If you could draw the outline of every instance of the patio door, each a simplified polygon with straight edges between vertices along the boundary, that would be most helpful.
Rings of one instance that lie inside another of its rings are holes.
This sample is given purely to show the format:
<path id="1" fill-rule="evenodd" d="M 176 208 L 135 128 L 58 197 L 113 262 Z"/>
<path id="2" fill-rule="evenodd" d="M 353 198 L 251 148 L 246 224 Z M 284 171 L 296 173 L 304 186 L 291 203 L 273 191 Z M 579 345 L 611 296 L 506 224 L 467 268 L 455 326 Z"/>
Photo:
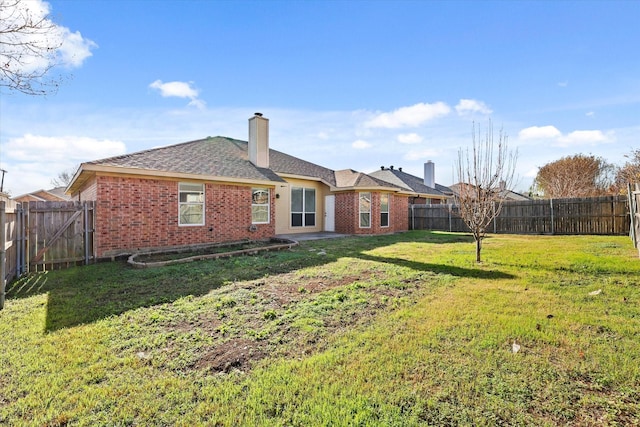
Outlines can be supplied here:
<path id="1" fill-rule="evenodd" d="M 335 232 L 335 195 L 325 195 L 324 212 L 324 231 L 331 232 Z"/>

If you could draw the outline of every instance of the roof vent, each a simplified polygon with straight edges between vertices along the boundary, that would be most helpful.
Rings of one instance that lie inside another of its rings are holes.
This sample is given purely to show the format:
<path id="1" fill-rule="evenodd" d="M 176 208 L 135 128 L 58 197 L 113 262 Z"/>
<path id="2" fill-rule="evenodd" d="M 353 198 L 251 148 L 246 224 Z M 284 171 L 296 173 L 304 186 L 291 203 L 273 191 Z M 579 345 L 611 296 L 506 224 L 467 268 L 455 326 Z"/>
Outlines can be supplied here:
<path id="1" fill-rule="evenodd" d="M 390 167 L 390 170 L 394 170 L 394 166 L 392 164 Z"/>
<path id="2" fill-rule="evenodd" d="M 257 112 L 253 114 L 256 116 L 261 117 L 264 115 L 262 113 L 258 112 Z"/>
<path id="3" fill-rule="evenodd" d="M 398 169 L 401 173 L 402 171 L 402 167 L 399 167 Z"/>
<path id="4" fill-rule="evenodd" d="M 385 167 L 383 166 L 381 166 L 381 170 L 384 171 L 385 169 Z"/>

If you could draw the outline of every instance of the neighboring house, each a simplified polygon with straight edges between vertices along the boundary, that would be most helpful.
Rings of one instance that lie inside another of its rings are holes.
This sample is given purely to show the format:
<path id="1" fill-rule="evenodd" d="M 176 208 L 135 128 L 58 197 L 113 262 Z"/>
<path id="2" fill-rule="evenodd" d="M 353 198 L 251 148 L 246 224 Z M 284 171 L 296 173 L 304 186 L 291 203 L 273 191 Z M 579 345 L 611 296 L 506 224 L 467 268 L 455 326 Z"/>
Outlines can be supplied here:
<path id="1" fill-rule="evenodd" d="M 151 249 L 161 249 L 185 245 L 229 242 L 247 239 L 263 239 L 283 234 L 327 231 L 348 234 L 381 234 L 408 230 L 408 200 L 411 193 L 402 188 L 368 175 L 351 170 L 334 171 L 269 148 L 269 121 L 257 112 L 249 121 L 249 142 L 223 137 L 213 137 L 85 163 L 81 164 L 67 190 L 74 200 L 95 200 L 95 248 L 98 259 Z"/>
<path id="2" fill-rule="evenodd" d="M 527 201 L 532 199 L 524 195 L 507 189 L 503 187 L 499 190 L 500 194 L 500 198 L 505 201 Z M 465 185 L 462 183 L 457 183 L 449 187 L 455 196 L 459 195 L 461 189 Z M 470 188 L 474 188 L 473 186 Z"/>
<path id="3" fill-rule="evenodd" d="M 12 199 L 18 202 L 24 202 L 47 201 L 69 201 L 72 199 L 65 192 L 65 187 L 58 187 L 48 190 L 38 190 L 31 193 L 24 194 L 13 198 Z"/>
<path id="4" fill-rule="evenodd" d="M 406 190 L 411 193 L 409 200 L 409 204 L 440 204 L 453 203 L 453 194 L 449 188 L 435 183 L 435 164 L 431 161 L 424 163 L 424 178 L 422 178 L 403 172 L 401 168 L 395 169 L 392 165 L 388 168 L 382 166 L 380 170 L 370 173 L 369 175 L 390 183 Z"/>

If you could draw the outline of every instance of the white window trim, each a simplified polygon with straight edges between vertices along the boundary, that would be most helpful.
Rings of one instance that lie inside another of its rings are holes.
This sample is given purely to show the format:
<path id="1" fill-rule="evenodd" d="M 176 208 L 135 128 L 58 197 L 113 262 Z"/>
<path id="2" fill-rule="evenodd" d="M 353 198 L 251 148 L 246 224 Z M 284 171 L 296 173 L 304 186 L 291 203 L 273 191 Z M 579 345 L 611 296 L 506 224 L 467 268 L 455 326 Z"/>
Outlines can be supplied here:
<path id="1" fill-rule="evenodd" d="M 204 226 L 206 221 L 205 208 L 205 199 L 206 201 L 205 192 L 205 185 L 202 183 L 183 182 L 179 182 L 178 185 L 178 227 L 189 227 Z M 195 206 L 200 205 L 202 208 L 202 222 L 195 224 L 183 224 L 181 221 L 181 205 L 188 205 Z M 180 195 L 182 192 L 180 188 L 181 184 L 196 185 L 201 185 L 202 189 L 202 202 L 180 202 Z"/>
<path id="2" fill-rule="evenodd" d="M 358 210 L 359 228 L 371 228 L 372 226 L 372 219 L 371 215 L 372 205 L 371 207 L 372 193 L 370 192 L 361 192 L 357 194 L 359 194 L 358 203 Z M 362 211 L 361 208 L 361 199 L 363 194 L 368 194 L 369 196 L 369 211 Z M 369 225 L 367 226 L 363 226 L 362 223 L 362 216 L 360 216 L 364 213 L 368 213 L 369 215 Z"/>
<path id="3" fill-rule="evenodd" d="M 269 188 L 260 188 L 256 187 L 251 189 L 251 216 L 252 224 L 269 224 L 271 221 L 271 211 L 270 207 L 271 197 L 271 192 Z M 266 206 L 267 210 L 267 219 L 265 222 L 259 221 L 260 222 L 253 221 L 253 206 L 259 207 L 260 206 Z M 254 191 L 267 191 L 267 203 L 259 204 L 253 203 L 253 197 Z"/>
<path id="4" fill-rule="evenodd" d="M 391 218 L 390 214 L 391 204 L 391 197 L 389 193 L 381 193 L 380 206 L 380 217 L 381 223 L 380 227 L 383 228 L 389 228 L 390 226 Z M 383 212 L 382 202 L 382 196 L 386 196 L 387 198 L 387 210 Z M 387 215 L 387 225 L 382 225 L 382 214 L 384 213 L 388 214 Z"/>
<path id="5" fill-rule="evenodd" d="M 291 187 L 290 196 L 291 200 L 294 189 L 302 189 L 302 211 L 294 211 L 290 209 L 289 220 L 291 228 L 297 228 L 316 227 L 318 218 L 317 209 L 318 204 L 317 197 L 317 192 L 316 188 L 310 187 Z M 311 189 L 314 193 L 314 202 L 315 208 L 313 212 L 307 211 L 306 208 L 306 192 Z M 293 213 L 302 214 L 302 226 L 293 226 L 292 215 Z M 306 225 L 306 214 L 313 213 L 314 215 L 314 225 Z"/>

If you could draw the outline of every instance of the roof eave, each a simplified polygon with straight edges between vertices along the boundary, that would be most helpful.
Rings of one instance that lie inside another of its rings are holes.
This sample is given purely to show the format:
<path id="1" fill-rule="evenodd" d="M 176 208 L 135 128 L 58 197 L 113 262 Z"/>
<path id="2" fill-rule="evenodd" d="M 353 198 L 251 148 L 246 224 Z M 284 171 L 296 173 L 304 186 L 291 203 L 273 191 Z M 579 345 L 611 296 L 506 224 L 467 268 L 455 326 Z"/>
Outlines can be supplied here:
<path id="1" fill-rule="evenodd" d="M 262 185 L 275 186 L 278 181 L 267 179 L 255 179 L 231 177 L 208 175 L 176 172 L 170 171 L 155 170 L 102 165 L 86 163 L 82 164 L 71 183 L 66 189 L 66 193 L 73 194 L 80 189 L 82 185 L 88 180 L 89 176 L 99 173 L 106 174 L 130 175 L 181 180 L 187 180 L 210 181 L 224 183 L 235 183 L 249 185 Z M 84 180 L 79 178 L 83 176 L 87 177 Z"/>

